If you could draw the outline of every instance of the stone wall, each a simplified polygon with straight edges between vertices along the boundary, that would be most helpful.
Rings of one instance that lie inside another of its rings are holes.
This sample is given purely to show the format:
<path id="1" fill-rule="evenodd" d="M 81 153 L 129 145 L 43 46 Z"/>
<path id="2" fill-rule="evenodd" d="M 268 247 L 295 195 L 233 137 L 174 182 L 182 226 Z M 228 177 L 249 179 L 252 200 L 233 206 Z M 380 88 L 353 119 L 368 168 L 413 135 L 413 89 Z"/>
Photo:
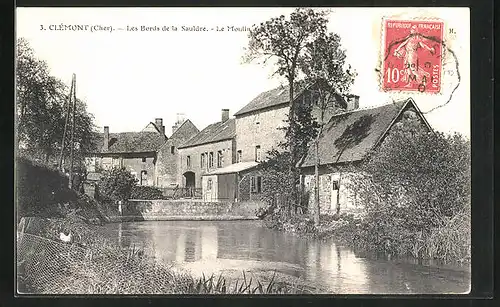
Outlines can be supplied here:
<path id="1" fill-rule="evenodd" d="M 319 177 L 319 186 L 320 208 L 321 215 L 322 214 L 332 215 L 336 213 L 337 204 L 340 204 L 340 213 L 348 213 L 357 211 L 362 209 L 356 192 L 354 186 L 350 182 L 350 177 L 357 175 L 353 173 L 331 173 L 329 174 L 321 174 Z M 304 183 L 304 191 L 309 195 L 308 208 L 309 210 L 313 210 L 314 200 L 314 189 L 315 179 L 314 175 L 306 175 L 303 177 Z M 333 181 L 337 181 L 339 184 L 339 190 L 332 190 Z M 337 199 L 337 193 L 339 193 L 339 197 Z"/>
<path id="2" fill-rule="evenodd" d="M 255 112 L 236 117 L 236 151 L 241 150 L 242 154 L 242 161 L 255 161 L 255 148 L 257 145 L 261 146 L 261 151 L 262 159 L 264 159 L 266 152 L 276 147 L 280 141 L 284 141 L 285 134 L 283 130 L 279 130 L 278 128 L 286 126 L 285 120 L 288 118 L 288 107 L 286 106 L 277 107 L 263 111 Z"/>
<path id="3" fill-rule="evenodd" d="M 258 202 L 240 202 L 236 203 L 228 202 L 206 202 L 198 200 L 130 200 L 122 207 L 122 220 L 223 220 L 246 219 L 257 219 L 255 213 L 257 209 L 264 205 Z"/>
<path id="4" fill-rule="evenodd" d="M 145 157 L 143 162 L 143 158 L 123 158 L 122 166 L 129 170 L 139 180 L 137 184 L 141 184 L 141 171 L 146 171 L 147 173 L 145 182 L 142 182 L 142 185 L 147 185 L 151 186 L 155 185 L 154 179 L 155 177 L 155 157 Z"/>

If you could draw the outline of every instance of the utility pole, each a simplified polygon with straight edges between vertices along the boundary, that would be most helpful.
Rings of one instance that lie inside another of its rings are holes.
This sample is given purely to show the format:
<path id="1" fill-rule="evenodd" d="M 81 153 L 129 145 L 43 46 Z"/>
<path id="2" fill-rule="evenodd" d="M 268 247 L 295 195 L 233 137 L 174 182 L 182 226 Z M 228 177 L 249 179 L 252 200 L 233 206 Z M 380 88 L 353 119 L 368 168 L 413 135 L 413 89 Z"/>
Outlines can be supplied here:
<path id="1" fill-rule="evenodd" d="M 74 154 L 74 145 L 75 123 L 76 100 L 76 76 L 77 75 L 73 74 L 73 87 L 72 85 L 73 91 L 73 99 L 72 118 L 71 137 L 70 158 L 70 162 L 69 181 L 69 189 L 73 188 L 73 176 Z"/>
<path id="2" fill-rule="evenodd" d="M 64 152 L 66 140 L 67 131 L 69 119 L 71 113 L 72 105 L 72 96 L 75 79 L 74 81 L 74 75 L 73 75 L 70 88 L 70 92 L 68 96 L 67 107 L 64 130 L 63 135 L 61 146 L 61 151 L 58 166 L 61 171 L 63 171 L 63 162 Z"/>

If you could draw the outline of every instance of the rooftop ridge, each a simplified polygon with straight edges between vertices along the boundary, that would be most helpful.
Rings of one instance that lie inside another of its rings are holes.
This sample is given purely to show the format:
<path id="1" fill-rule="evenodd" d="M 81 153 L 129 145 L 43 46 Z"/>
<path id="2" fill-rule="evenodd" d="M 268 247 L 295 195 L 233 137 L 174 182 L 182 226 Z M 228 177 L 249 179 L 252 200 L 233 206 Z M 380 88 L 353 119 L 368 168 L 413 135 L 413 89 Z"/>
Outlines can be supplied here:
<path id="1" fill-rule="evenodd" d="M 369 110 L 375 109 L 388 106 L 390 105 L 394 105 L 394 104 L 407 102 L 409 98 L 405 98 L 407 99 L 396 100 L 375 105 L 367 106 L 362 108 L 358 108 L 353 110 L 341 112 L 334 114 L 332 117 L 348 114 L 353 113 L 360 111 Z"/>

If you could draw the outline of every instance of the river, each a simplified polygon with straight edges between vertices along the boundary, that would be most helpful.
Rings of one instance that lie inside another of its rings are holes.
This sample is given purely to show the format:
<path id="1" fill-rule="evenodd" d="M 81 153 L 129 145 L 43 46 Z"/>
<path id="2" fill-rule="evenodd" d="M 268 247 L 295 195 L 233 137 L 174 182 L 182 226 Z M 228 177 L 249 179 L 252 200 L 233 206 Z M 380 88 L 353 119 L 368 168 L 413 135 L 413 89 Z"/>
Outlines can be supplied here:
<path id="1" fill-rule="evenodd" d="M 276 272 L 283 276 L 300 280 L 322 289 L 325 293 L 348 294 L 424 294 L 447 293 L 468 293 L 470 288 L 470 267 L 457 267 L 411 260 L 388 260 L 387 258 L 361 254 L 332 240 L 322 241 L 302 238 L 266 228 L 258 221 L 149 221 L 145 222 L 106 224 L 110 235 L 124 247 L 134 246 L 143 248 L 158 261 L 170 263 L 197 276 L 223 273 L 225 275 L 262 272 Z"/>

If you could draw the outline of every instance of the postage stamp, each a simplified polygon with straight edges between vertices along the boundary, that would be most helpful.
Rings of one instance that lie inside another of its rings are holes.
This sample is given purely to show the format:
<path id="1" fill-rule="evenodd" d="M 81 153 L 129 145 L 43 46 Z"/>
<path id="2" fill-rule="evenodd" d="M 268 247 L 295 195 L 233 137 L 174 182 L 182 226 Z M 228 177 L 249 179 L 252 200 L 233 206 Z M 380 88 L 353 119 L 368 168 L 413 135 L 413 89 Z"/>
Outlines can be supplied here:
<path id="1" fill-rule="evenodd" d="M 383 91 L 400 91 L 434 93 L 438 93 L 441 91 L 442 71 L 442 64 L 444 23 L 440 21 L 414 20 L 405 20 L 385 19 L 383 22 L 383 49 L 381 85 Z"/>

